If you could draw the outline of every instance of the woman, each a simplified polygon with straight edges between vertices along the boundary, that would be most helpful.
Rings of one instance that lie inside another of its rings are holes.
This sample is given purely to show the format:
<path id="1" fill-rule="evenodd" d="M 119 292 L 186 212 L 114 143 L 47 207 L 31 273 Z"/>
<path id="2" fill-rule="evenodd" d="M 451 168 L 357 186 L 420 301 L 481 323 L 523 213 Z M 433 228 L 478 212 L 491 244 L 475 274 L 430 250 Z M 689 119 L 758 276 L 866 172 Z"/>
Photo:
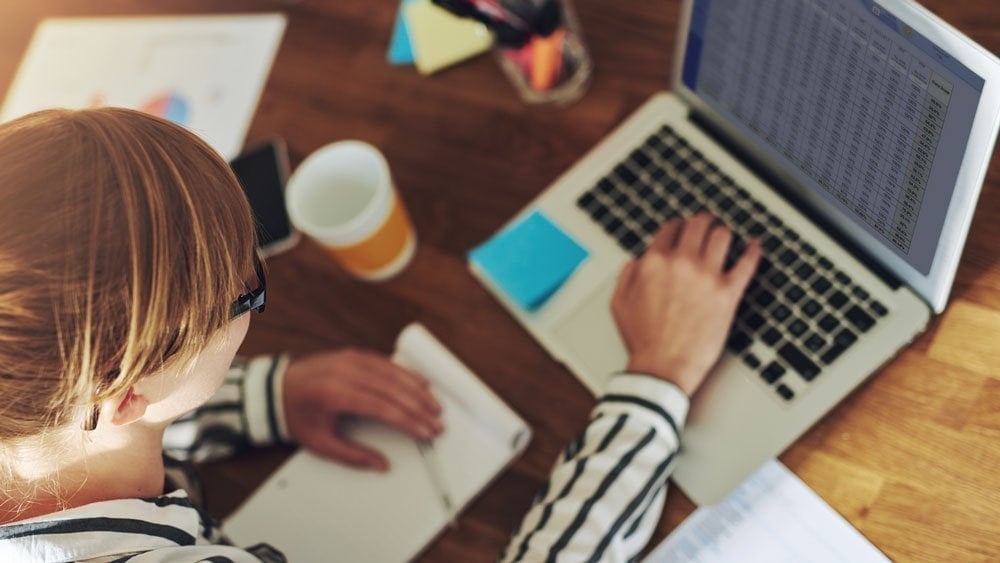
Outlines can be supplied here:
<path id="1" fill-rule="evenodd" d="M 440 411 L 424 379 L 370 353 L 350 350 L 324 353 L 290 362 L 282 356 L 234 360 L 254 310 L 263 311 L 266 298 L 265 272 L 254 251 L 253 218 L 242 191 L 225 162 L 197 137 L 166 121 L 124 109 L 40 112 L 0 126 L 0 326 L 0 561 L 276 561 L 282 556 L 265 544 L 243 549 L 227 545 L 218 525 L 200 509 L 199 489 L 182 459 L 205 460 L 227 455 L 242 446 L 294 441 L 320 454 L 358 466 L 386 470 L 383 456 L 339 437 L 336 423 L 345 413 L 379 419 L 423 440 L 441 432 Z M 536 559 L 565 554 L 571 558 L 624 559 L 638 555 L 656 522 L 690 396 L 721 352 L 722 339 L 759 254 L 755 245 L 729 273 L 721 270 L 730 235 L 704 215 L 685 223 L 669 223 L 651 243 L 651 251 L 623 271 L 613 308 L 631 357 L 630 372 L 614 378 L 589 427 L 557 462 L 551 483 L 535 502 L 504 555 L 508 559 Z"/>

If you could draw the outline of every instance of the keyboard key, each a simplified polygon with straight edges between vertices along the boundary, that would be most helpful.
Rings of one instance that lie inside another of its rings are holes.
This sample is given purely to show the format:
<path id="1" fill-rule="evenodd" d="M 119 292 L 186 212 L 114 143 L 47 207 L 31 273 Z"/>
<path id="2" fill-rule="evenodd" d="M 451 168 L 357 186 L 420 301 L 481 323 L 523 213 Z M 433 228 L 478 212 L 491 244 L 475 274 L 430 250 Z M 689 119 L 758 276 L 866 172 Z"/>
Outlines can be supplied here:
<path id="1" fill-rule="evenodd" d="M 856 336 L 849 330 L 845 328 L 835 337 L 834 343 L 823 355 L 820 359 L 823 363 L 828 365 L 832 363 L 856 341 Z"/>
<path id="2" fill-rule="evenodd" d="M 593 193 L 587 192 L 581 196 L 578 200 L 578 206 L 582 208 L 586 208 L 596 201 L 596 198 Z"/>
<path id="3" fill-rule="evenodd" d="M 816 270 L 809 264 L 803 263 L 795 270 L 795 274 L 804 281 L 811 277 Z"/>
<path id="4" fill-rule="evenodd" d="M 813 352 L 817 352 L 826 346 L 826 340 L 820 336 L 816 334 L 812 334 L 806 339 L 804 343 L 806 348 Z"/>
<path id="5" fill-rule="evenodd" d="M 830 294 L 827 298 L 827 302 L 835 309 L 839 309 L 847 303 L 849 299 L 842 291 L 838 290 Z"/>
<path id="6" fill-rule="evenodd" d="M 650 165 L 651 159 L 645 153 L 638 149 L 631 153 L 631 157 L 632 161 L 636 164 L 639 169 L 645 168 L 649 163 Z"/>
<path id="7" fill-rule="evenodd" d="M 880 317 L 884 317 L 888 313 L 888 309 L 884 305 L 878 301 L 873 301 L 871 304 L 871 309 L 876 315 Z"/>
<path id="8" fill-rule="evenodd" d="M 642 245 L 642 239 L 638 235 L 631 231 L 627 231 L 619 240 L 620 244 L 625 250 L 634 250 Z"/>
<path id="9" fill-rule="evenodd" d="M 650 203 L 654 210 L 663 212 L 662 211 L 667 208 L 669 204 L 665 199 L 661 198 L 654 198 Z"/>
<path id="10" fill-rule="evenodd" d="M 797 256 L 795 252 L 790 249 L 787 249 L 780 255 L 779 260 L 782 264 L 789 265 L 796 261 Z"/>
<path id="11" fill-rule="evenodd" d="M 837 271 L 835 274 L 835 278 L 837 282 L 845 286 L 851 283 L 851 278 L 845 273 L 841 271 Z"/>
<path id="12" fill-rule="evenodd" d="M 791 312 L 785 305 L 780 304 L 771 311 L 771 317 L 775 320 L 779 322 L 783 322 L 790 316 Z"/>
<path id="13" fill-rule="evenodd" d="M 830 260 L 825 257 L 820 257 L 817 261 L 818 266 L 822 269 L 829 270 L 833 268 L 833 264 Z"/>
<path id="14" fill-rule="evenodd" d="M 800 238 L 798 233 L 786 227 L 784 231 L 785 237 L 788 240 L 792 241 L 796 241 Z"/>
<path id="15" fill-rule="evenodd" d="M 766 344 L 773 347 L 777 343 L 781 340 L 781 333 L 772 327 L 773 328 L 769 328 L 761 334 L 761 340 Z"/>
<path id="16" fill-rule="evenodd" d="M 753 237 L 757 237 L 761 235 L 766 231 L 766 227 L 760 223 L 754 222 L 748 227 L 747 231 L 748 235 Z"/>
<path id="17" fill-rule="evenodd" d="M 811 285 L 812 289 L 819 295 L 825 294 L 832 286 L 831 282 L 827 278 L 823 277 L 818 277 Z"/>
<path id="18" fill-rule="evenodd" d="M 718 201 L 717 204 L 720 209 L 724 211 L 730 209 L 734 203 L 729 197 L 724 197 Z"/>
<path id="19" fill-rule="evenodd" d="M 846 346 L 850 346 L 857 341 L 857 336 L 852 332 L 846 328 L 839 332 L 835 338 L 835 343 Z"/>
<path id="20" fill-rule="evenodd" d="M 799 373 L 802 377 L 808 381 L 813 380 L 820 372 L 820 367 L 818 366 L 797 348 L 792 343 L 787 343 L 778 350 L 779 356 L 787 362 L 792 369 Z"/>
<path id="21" fill-rule="evenodd" d="M 613 234 L 619 229 L 623 226 L 622 220 L 616 217 L 615 217 L 604 223 L 604 230 L 610 234 Z"/>
<path id="22" fill-rule="evenodd" d="M 767 214 L 767 223 L 774 227 L 779 227 L 783 224 L 781 220 L 777 217 L 771 214 Z"/>
<path id="23" fill-rule="evenodd" d="M 875 323 L 875 319 L 873 318 L 859 306 L 853 305 L 845 314 L 845 318 L 861 331 L 866 333 Z"/>
<path id="24" fill-rule="evenodd" d="M 719 189 L 715 184 L 710 184 L 705 188 L 704 193 L 708 198 L 713 198 L 719 193 Z"/>
<path id="25" fill-rule="evenodd" d="M 680 160 L 674 165 L 675 169 L 679 172 L 683 172 L 689 168 L 690 166 L 689 162 L 685 160 Z"/>
<path id="26" fill-rule="evenodd" d="M 859 299 L 863 300 L 867 300 L 869 297 L 869 293 L 859 286 L 855 286 L 852 290 L 852 294 Z"/>
<path id="27" fill-rule="evenodd" d="M 785 295 L 788 300 L 792 303 L 798 303 L 806 293 L 799 287 L 794 285 L 788 287 L 785 291 Z"/>
<path id="28" fill-rule="evenodd" d="M 761 376 L 767 383 L 771 384 L 778 380 L 785 372 L 785 368 L 777 362 L 772 362 L 761 371 Z"/>
<path id="29" fill-rule="evenodd" d="M 652 219 L 648 219 L 641 226 L 644 232 L 648 234 L 652 234 L 656 232 L 659 228 L 660 224 L 656 221 Z"/>
<path id="30" fill-rule="evenodd" d="M 667 170 L 660 168 L 656 168 L 651 174 L 651 176 L 656 183 L 662 184 L 662 181 L 666 178 L 667 174 Z"/>
<path id="31" fill-rule="evenodd" d="M 820 304 L 814 299 L 811 299 L 803 305 L 802 310 L 807 316 L 811 318 L 815 316 L 822 308 Z"/>
<path id="32" fill-rule="evenodd" d="M 761 257 L 758 264 L 758 269 L 757 271 L 759 275 L 765 274 L 772 269 L 773 265 L 766 257 Z"/>
<path id="33" fill-rule="evenodd" d="M 764 308 L 771 304 L 775 299 L 773 294 L 766 290 L 761 290 L 754 296 L 754 300 L 760 307 Z"/>
<path id="34" fill-rule="evenodd" d="M 666 146 L 659 150 L 661 156 L 663 160 L 669 160 L 677 154 L 674 148 Z"/>
<path id="35" fill-rule="evenodd" d="M 762 243 L 762 248 L 768 251 L 772 252 L 781 246 L 781 241 L 776 237 L 770 235 L 764 239 Z"/>
<path id="36" fill-rule="evenodd" d="M 633 219 L 637 222 L 641 222 L 645 218 L 645 214 L 641 207 L 636 206 L 632 206 L 627 213 L 629 217 Z"/>
<path id="37" fill-rule="evenodd" d="M 738 225 L 741 225 L 747 221 L 750 217 L 749 213 L 743 209 L 739 209 L 733 216 L 733 222 Z"/>
<path id="38" fill-rule="evenodd" d="M 653 196 L 654 192 L 653 188 L 649 185 L 643 185 L 637 192 L 637 194 L 641 200 L 645 201 L 650 199 Z"/>
<path id="39" fill-rule="evenodd" d="M 692 184 L 697 185 L 701 184 L 705 180 L 705 176 L 701 173 L 696 171 L 689 175 L 689 179 Z"/>
<path id="40" fill-rule="evenodd" d="M 614 170 L 616 175 L 621 181 L 627 185 L 630 185 L 638 181 L 638 177 L 624 164 L 619 164 Z"/>
<path id="41" fill-rule="evenodd" d="M 626 205 L 626 204 L 630 202 L 630 198 L 624 193 L 619 192 L 615 198 L 614 197 L 614 202 L 618 207 L 622 207 Z"/>
<path id="42" fill-rule="evenodd" d="M 758 214 L 762 214 L 766 212 L 766 208 L 760 203 L 756 201 L 755 200 L 752 204 L 752 209 L 754 213 Z"/>
<path id="43" fill-rule="evenodd" d="M 756 313 L 752 313 L 747 317 L 743 321 L 746 326 L 753 331 L 755 331 L 765 324 L 765 319 L 760 315 Z"/>
<path id="44" fill-rule="evenodd" d="M 839 328 L 840 324 L 838 320 L 831 314 L 827 314 L 818 322 L 818 326 L 828 333 L 831 333 L 838 328 Z"/>
<path id="45" fill-rule="evenodd" d="M 590 214 L 594 219 L 599 221 L 609 214 L 609 209 L 604 206 L 599 204 L 598 206 L 592 209 Z"/>
<path id="46" fill-rule="evenodd" d="M 609 179 L 605 178 L 598 183 L 597 187 L 599 191 L 605 194 L 609 194 L 615 191 L 615 186 Z"/>
<path id="47" fill-rule="evenodd" d="M 751 353 L 747 353 L 743 359 L 745 364 L 749 367 L 753 369 L 757 369 L 761 364 L 760 358 Z"/>
<path id="48" fill-rule="evenodd" d="M 783 399 L 787 400 L 791 400 L 794 396 L 793 390 L 784 384 L 779 384 L 777 388 L 777 392 Z"/>
<path id="49" fill-rule="evenodd" d="M 828 365 L 834 362 L 847 348 L 847 347 L 839 344 L 835 344 L 823 354 L 820 359 L 822 363 Z"/>
<path id="50" fill-rule="evenodd" d="M 679 199 L 679 203 L 686 207 L 690 207 L 695 201 L 696 203 L 696 198 L 690 193 L 684 193 Z"/>
<path id="51" fill-rule="evenodd" d="M 802 251 L 807 255 L 811 256 L 816 254 L 816 248 L 811 245 L 807 243 L 803 243 L 801 246 Z"/>
<path id="52" fill-rule="evenodd" d="M 738 330 L 734 330 L 727 341 L 727 349 L 737 354 L 743 351 L 752 343 L 752 339 L 742 331 Z"/>
<path id="53" fill-rule="evenodd" d="M 803 321 L 799 319 L 795 319 L 788 325 L 788 329 L 791 334 L 796 337 L 800 336 L 806 332 L 809 326 Z"/>
<path id="54" fill-rule="evenodd" d="M 786 274 L 780 271 L 775 271 L 768 279 L 769 283 L 776 289 L 781 289 L 789 280 Z"/>

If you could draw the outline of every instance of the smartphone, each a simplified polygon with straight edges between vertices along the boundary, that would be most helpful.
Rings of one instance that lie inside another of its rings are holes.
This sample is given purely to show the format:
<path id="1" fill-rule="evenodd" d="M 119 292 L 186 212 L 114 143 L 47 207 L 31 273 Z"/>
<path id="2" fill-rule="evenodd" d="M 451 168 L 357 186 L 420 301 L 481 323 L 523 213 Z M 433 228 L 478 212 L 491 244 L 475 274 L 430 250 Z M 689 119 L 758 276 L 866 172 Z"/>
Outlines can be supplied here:
<path id="1" fill-rule="evenodd" d="M 230 165 L 241 184 L 251 205 L 257 223 L 257 239 L 258 247 L 265 256 L 272 256 L 293 247 L 301 238 L 290 222 L 285 205 L 284 190 L 289 168 L 286 147 L 282 140 L 271 140 L 252 147 L 235 158 Z"/>

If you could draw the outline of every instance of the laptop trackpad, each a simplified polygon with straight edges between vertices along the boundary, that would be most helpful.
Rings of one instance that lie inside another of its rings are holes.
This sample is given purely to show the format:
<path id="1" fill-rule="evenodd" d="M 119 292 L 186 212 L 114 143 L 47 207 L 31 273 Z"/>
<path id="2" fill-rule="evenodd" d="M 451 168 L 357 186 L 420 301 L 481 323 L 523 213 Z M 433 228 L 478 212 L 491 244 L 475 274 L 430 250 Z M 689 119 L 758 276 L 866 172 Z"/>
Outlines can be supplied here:
<path id="1" fill-rule="evenodd" d="M 627 353 L 612 317 L 610 304 L 616 281 L 616 276 L 611 276 L 590 294 L 580 301 L 579 305 L 555 323 L 554 336 L 560 348 L 567 356 L 566 364 L 596 392 L 604 388 L 604 384 L 613 373 L 623 370 L 627 363 Z"/>

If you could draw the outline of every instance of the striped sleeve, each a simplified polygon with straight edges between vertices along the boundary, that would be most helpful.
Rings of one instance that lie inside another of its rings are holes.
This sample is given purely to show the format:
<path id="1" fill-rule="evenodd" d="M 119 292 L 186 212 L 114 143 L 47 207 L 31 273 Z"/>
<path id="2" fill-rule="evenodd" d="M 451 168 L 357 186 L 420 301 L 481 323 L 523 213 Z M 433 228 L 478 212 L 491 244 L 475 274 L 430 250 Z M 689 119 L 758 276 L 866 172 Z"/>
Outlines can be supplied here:
<path id="1" fill-rule="evenodd" d="M 637 557 L 649 540 L 661 513 L 666 494 L 666 483 L 673 466 L 688 405 L 687 396 L 672 384 L 649 376 L 622 374 L 613 378 L 593 411 L 589 426 L 560 456 L 547 483 L 509 542 L 501 561 L 627 561 Z"/>
<path id="2" fill-rule="evenodd" d="M 179 459 L 201 462 L 229 457 L 248 445 L 261 446 L 290 442 L 284 416 L 282 391 L 283 379 L 288 360 L 283 354 L 235 360 L 231 366 L 221 387 L 208 402 L 174 422 L 166 431 L 164 437 L 164 448 L 170 455 Z"/>

